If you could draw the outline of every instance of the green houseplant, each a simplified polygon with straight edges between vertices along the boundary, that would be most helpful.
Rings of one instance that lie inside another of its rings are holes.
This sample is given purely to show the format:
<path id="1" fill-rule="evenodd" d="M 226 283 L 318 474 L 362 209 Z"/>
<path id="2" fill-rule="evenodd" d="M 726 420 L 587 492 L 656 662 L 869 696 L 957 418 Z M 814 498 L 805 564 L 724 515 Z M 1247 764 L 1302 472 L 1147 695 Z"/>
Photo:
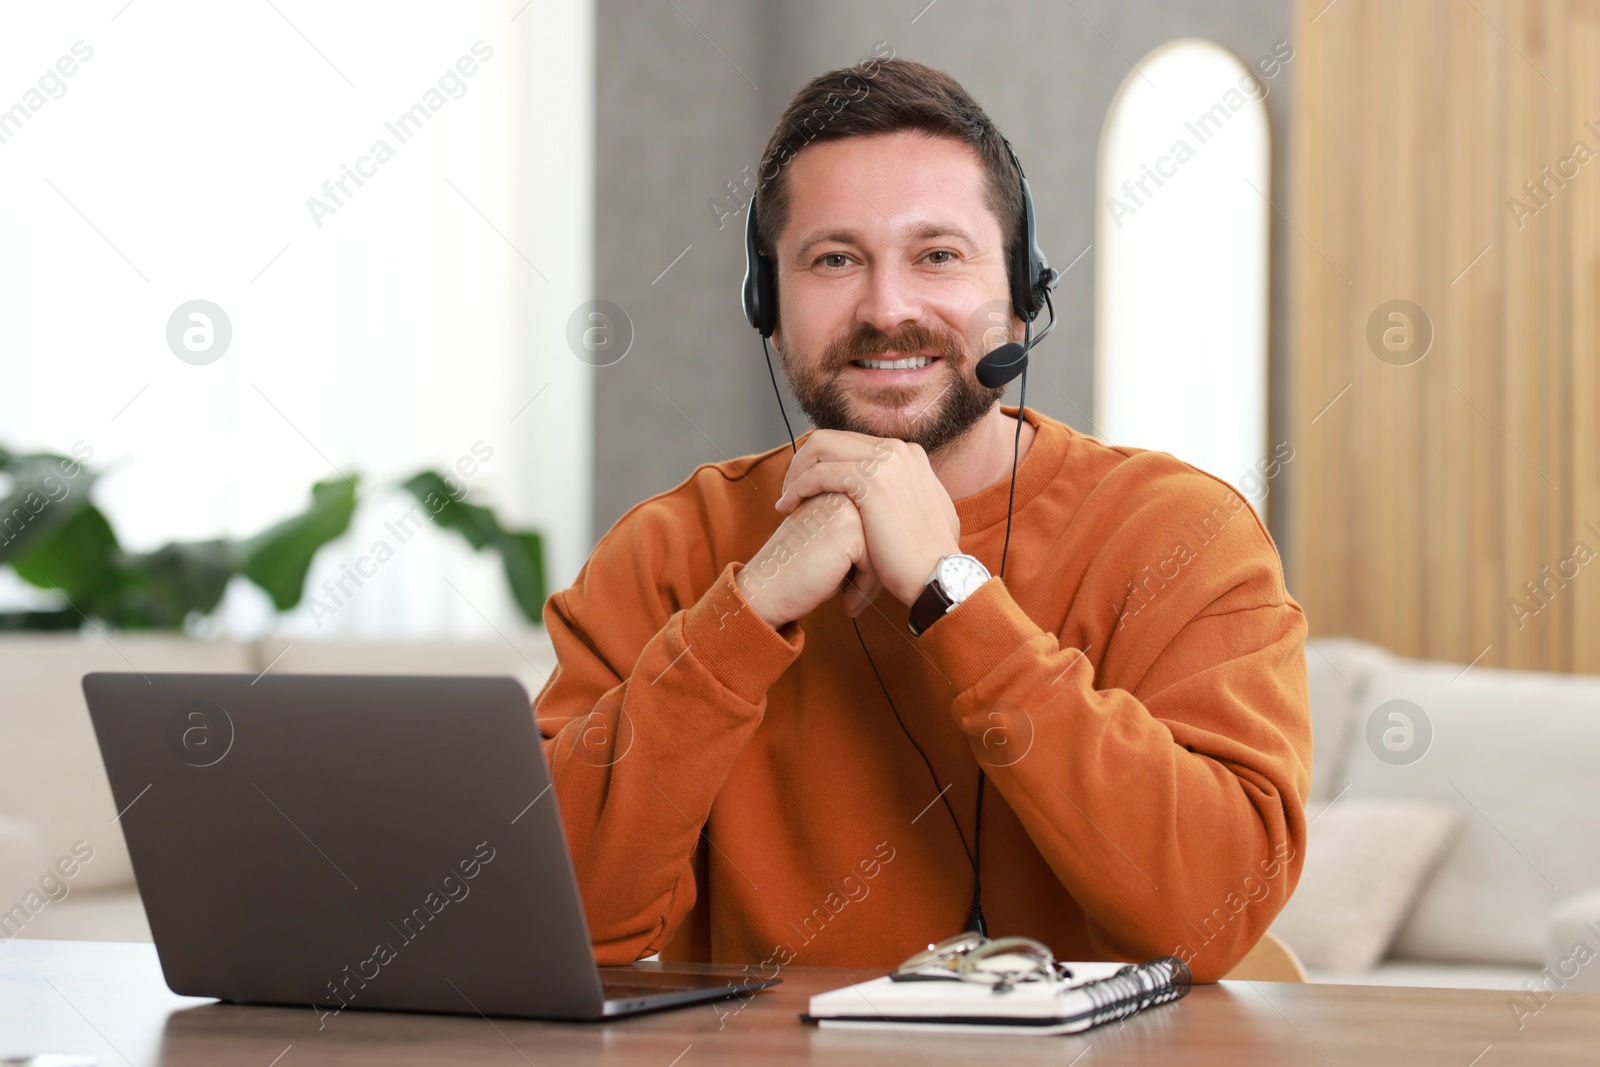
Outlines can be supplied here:
<path id="1" fill-rule="evenodd" d="M 66 630 L 96 619 L 121 630 L 176 630 L 192 616 L 214 612 L 231 578 L 240 574 L 265 591 L 278 611 L 289 611 L 301 602 L 312 561 L 319 548 L 346 533 L 358 504 L 357 479 L 316 482 L 306 509 L 250 537 L 171 543 L 149 553 L 124 551 L 105 515 L 91 502 L 89 490 L 99 475 L 85 466 L 93 450 L 75 445 L 71 456 L 48 453 L 16 454 L 0 447 L 0 472 L 10 484 L 0 501 L 0 565 L 9 564 L 26 583 L 56 592 L 66 604 L 51 610 L 0 612 L 0 630 Z M 523 617 L 538 624 L 546 593 L 541 536 L 536 531 L 507 529 L 488 507 L 466 503 L 464 490 L 439 473 L 425 469 L 401 483 L 437 525 L 460 534 L 476 552 L 490 548 L 499 553 L 510 592 Z"/>

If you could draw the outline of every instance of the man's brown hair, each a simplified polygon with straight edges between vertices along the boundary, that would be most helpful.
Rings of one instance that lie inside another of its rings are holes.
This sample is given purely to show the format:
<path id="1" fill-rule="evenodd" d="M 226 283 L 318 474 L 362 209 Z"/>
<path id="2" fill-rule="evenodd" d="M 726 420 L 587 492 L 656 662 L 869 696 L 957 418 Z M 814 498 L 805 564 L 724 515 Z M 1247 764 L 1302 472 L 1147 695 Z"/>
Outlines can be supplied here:
<path id="1" fill-rule="evenodd" d="M 833 70 L 813 78 L 794 95 L 781 116 L 762 156 L 757 198 L 757 247 L 776 264 L 775 241 L 787 222 L 789 203 L 786 167 L 801 150 L 815 142 L 909 131 L 956 139 L 976 150 L 988 175 L 987 204 L 999 222 L 1003 239 L 1008 282 L 1021 244 L 1023 202 L 1019 175 L 999 130 L 973 98 L 950 75 L 911 60 L 891 58 L 871 58 L 853 66 Z"/>

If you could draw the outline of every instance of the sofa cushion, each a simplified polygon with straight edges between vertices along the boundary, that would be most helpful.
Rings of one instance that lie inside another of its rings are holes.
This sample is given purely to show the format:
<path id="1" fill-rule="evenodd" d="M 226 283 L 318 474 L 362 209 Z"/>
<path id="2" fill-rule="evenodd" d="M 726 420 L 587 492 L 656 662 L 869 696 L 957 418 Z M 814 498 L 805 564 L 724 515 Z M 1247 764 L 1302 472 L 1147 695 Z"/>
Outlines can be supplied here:
<path id="1" fill-rule="evenodd" d="M 1569 898 L 1556 907 L 1547 921 L 1546 954 L 1546 971 L 1544 988 L 1552 990 L 1600 992 L 1600 891 L 1592 891 Z"/>
<path id="2" fill-rule="evenodd" d="M 140 895 L 135 887 L 130 886 L 81 892 L 74 890 L 62 899 L 51 901 L 33 916 L 19 937 L 40 939 L 133 942 L 151 942 L 153 938 Z"/>
<path id="3" fill-rule="evenodd" d="M 1351 637 L 1331 636 L 1305 640 L 1305 652 L 1313 732 L 1313 777 L 1309 801 L 1314 804 L 1324 802 L 1335 796 L 1345 783 L 1345 772 L 1342 763 L 1353 722 L 1374 670 L 1390 660 L 1389 654 L 1380 647 Z"/>
<path id="4" fill-rule="evenodd" d="M 261 670 L 269 666 L 274 673 L 509 675 L 517 678 L 532 697 L 538 694 L 557 663 L 552 644 L 543 630 L 520 632 L 505 640 L 459 641 L 336 640 L 322 641 L 267 636 L 256 644 Z"/>
<path id="5" fill-rule="evenodd" d="M 1453 805 L 1405 800 L 1365 800 L 1346 797 L 1315 814 L 1309 832 L 1305 863 L 1297 889 L 1270 929 L 1293 949 L 1308 968 L 1345 973 L 1366 971 L 1378 963 L 1459 825 L 1460 817 Z"/>
<path id="6" fill-rule="evenodd" d="M 0 937 L 8 936 L 4 926 L 3 912 L 19 895 L 18 891 L 37 878 L 47 862 L 43 834 L 40 828 L 33 820 L 0 813 Z"/>
<path id="7" fill-rule="evenodd" d="M 1347 746 L 1347 769 L 1352 785 L 1348 798 L 1399 797 L 1456 805 L 1463 818 L 1460 838 L 1443 859 L 1391 948 L 1395 956 L 1427 960 L 1474 961 L 1543 966 L 1548 918 L 1556 903 L 1600 884 L 1600 784 L 1594 763 L 1600 750 L 1600 678 L 1393 659 L 1374 673 Z"/>
<path id="8" fill-rule="evenodd" d="M 92 859 L 79 867 L 72 880 L 74 890 L 131 886 L 132 872 L 120 827 L 112 821 L 117 814 L 81 688 L 82 675 L 91 671 L 247 671 L 251 661 L 244 646 L 230 641 L 198 641 L 174 635 L 115 634 L 110 641 L 71 634 L 0 634 L 0 684 L 5 688 L 0 707 L 0 813 L 28 819 L 38 827 L 47 863 L 68 853 L 75 841 L 83 840 L 94 850 Z M 8 903 L 15 897 L 10 886 L 0 886 Z M 40 871 L 24 872 L 31 883 Z"/>

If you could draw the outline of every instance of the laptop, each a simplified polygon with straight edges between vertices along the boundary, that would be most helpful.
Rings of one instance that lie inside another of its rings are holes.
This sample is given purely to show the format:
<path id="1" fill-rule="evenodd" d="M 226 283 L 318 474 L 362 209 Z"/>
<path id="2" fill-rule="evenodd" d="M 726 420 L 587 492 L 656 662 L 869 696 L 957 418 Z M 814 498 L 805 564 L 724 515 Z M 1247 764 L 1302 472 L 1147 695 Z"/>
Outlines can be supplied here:
<path id="1" fill-rule="evenodd" d="M 706 965 L 597 967 L 547 764 L 526 690 L 510 677 L 150 673 L 93 672 L 83 677 L 84 692 L 166 983 L 175 993 L 242 1002 L 313 1006 L 322 1018 L 350 1007 L 571 1020 L 602 1019 L 749 993 L 777 983 L 736 967 Z"/>

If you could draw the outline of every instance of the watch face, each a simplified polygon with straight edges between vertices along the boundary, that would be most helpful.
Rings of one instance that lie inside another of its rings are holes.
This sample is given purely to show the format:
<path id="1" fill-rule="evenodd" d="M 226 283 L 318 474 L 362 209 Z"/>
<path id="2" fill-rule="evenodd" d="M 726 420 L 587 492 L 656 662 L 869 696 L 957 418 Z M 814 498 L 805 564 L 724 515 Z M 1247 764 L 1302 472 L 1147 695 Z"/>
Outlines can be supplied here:
<path id="1" fill-rule="evenodd" d="M 965 599 L 990 578 L 990 574 L 980 561 L 970 555 L 954 554 L 943 558 L 939 563 L 937 575 L 941 587 L 952 601 L 958 603 Z"/>

